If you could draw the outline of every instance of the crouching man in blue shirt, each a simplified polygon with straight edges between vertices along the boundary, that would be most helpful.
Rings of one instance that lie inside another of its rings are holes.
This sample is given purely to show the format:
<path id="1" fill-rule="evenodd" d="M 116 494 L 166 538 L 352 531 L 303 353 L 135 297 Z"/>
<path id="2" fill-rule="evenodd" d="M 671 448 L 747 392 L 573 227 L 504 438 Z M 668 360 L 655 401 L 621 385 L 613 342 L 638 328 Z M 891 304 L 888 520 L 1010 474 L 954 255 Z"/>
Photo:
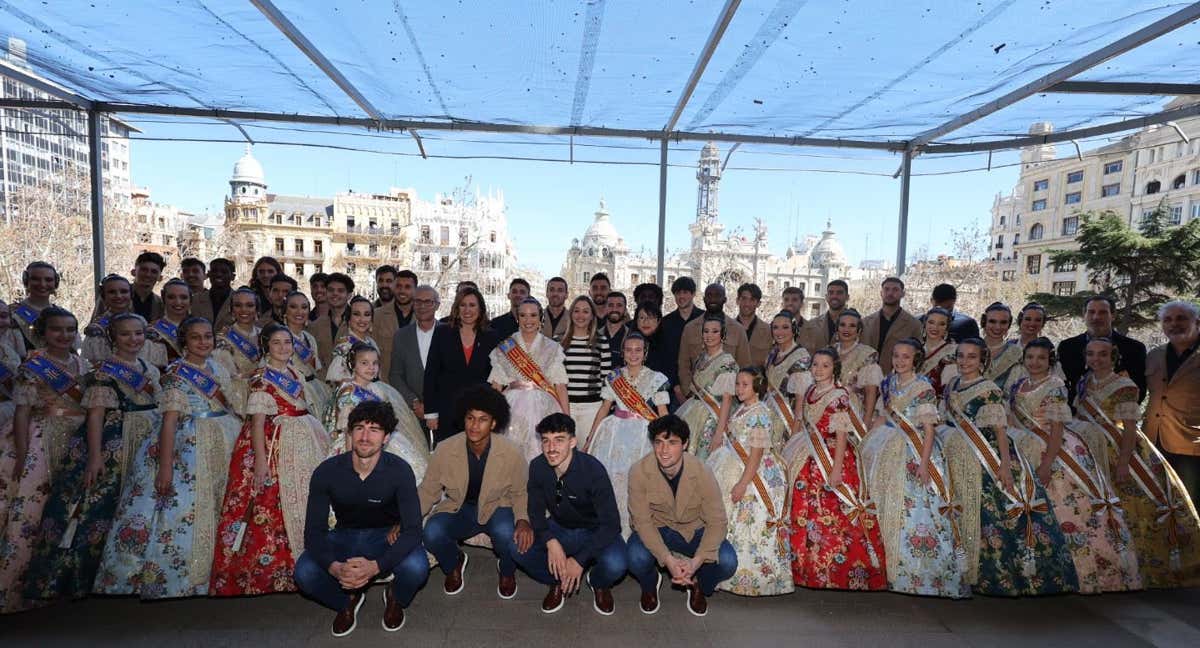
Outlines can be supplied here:
<path id="1" fill-rule="evenodd" d="M 358 612 L 364 601 L 366 588 L 379 576 L 393 575 L 392 583 L 382 593 L 385 610 L 381 624 L 386 631 L 397 631 L 405 624 L 405 610 L 428 577 L 429 565 L 421 538 L 421 514 L 413 469 L 399 456 L 383 451 L 389 434 L 396 428 L 397 418 L 389 402 L 369 401 L 356 405 L 347 418 L 353 450 L 326 460 L 318 466 L 311 477 L 304 534 L 305 550 L 296 563 L 294 579 L 301 592 L 337 613 L 331 631 L 336 638 L 353 632 Z M 330 509 L 336 517 L 336 525 L 330 529 Z"/>
<path id="2" fill-rule="evenodd" d="M 555 413 L 546 417 L 535 426 L 541 440 L 542 454 L 530 462 L 528 484 L 528 511 L 535 538 L 529 550 L 514 555 L 519 567 L 535 580 L 549 586 L 541 611 L 552 614 L 562 608 L 565 598 L 578 590 L 585 570 L 591 567 L 586 580 L 593 593 L 593 608 L 602 615 L 611 615 L 614 611 L 612 588 L 626 573 L 626 546 L 621 536 L 620 521 L 612 484 L 603 464 L 592 456 L 576 449 L 575 423 L 569 415 Z"/>

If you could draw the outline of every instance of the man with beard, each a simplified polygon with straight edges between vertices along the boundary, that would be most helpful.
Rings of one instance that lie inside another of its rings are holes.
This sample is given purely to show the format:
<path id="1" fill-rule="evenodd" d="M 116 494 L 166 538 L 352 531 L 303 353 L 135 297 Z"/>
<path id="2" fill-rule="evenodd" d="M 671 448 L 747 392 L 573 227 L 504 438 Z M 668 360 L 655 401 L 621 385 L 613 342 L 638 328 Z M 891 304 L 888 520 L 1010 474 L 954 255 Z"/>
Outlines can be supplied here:
<path id="1" fill-rule="evenodd" d="M 607 298 L 611 288 L 611 282 L 605 273 L 596 273 L 590 278 L 589 285 L 589 294 L 596 308 L 598 318 L 602 323 L 606 318 Z"/>
<path id="2" fill-rule="evenodd" d="M 206 291 L 205 282 L 205 278 L 207 270 L 205 263 L 200 259 L 193 257 L 183 258 L 181 262 L 180 278 L 186 283 L 192 296 L 200 293 Z"/>
<path id="3" fill-rule="evenodd" d="M 806 320 L 803 316 L 804 297 L 805 299 L 804 291 L 799 286 L 789 286 L 783 289 L 781 296 L 781 309 L 790 313 L 797 329 L 804 325 Z"/>
<path id="4" fill-rule="evenodd" d="M 213 331 L 221 331 L 233 321 L 230 299 L 232 292 L 232 282 L 235 277 L 235 267 L 232 261 L 224 258 L 215 258 L 209 263 L 207 273 L 209 288 L 201 292 L 192 292 L 191 315 L 197 317 L 202 317 L 213 322 Z"/>
<path id="5" fill-rule="evenodd" d="M 429 576 L 428 560 L 422 542 L 421 508 L 414 473 L 404 458 L 382 450 L 398 421 L 390 404 L 384 401 L 366 401 L 356 406 L 347 417 L 353 449 L 326 460 L 317 467 L 310 480 L 304 534 L 305 550 L 296 563 L 293 580 L 304 594 L 337 613 L 331 629 L 336 638 L 352 633 L 367 589 L 378 575 L 390 575 L 394 578 L 384 591 L 383 630 L 394 633 L 405 624 L 405 610 Z M 336 519 L 335 527 L 329 529 L 329 513 L 331 509 Z"/>
<path id="6" fill-rule="evenodd" d="M 892 364 L 892 350 L 896 343 L 907 338 L 923 339 L 923 328 L 919 320 L 900 306 L 905 293 L 905 287 L 903 281 L 897 277 L 888 277 L 881 283 L 881 297 L 882 305 L 879 311 L 865 317 L 862 322 L 862 330 L 860 341 L 878 351 L 878 363 L 885 376 L 891 372 Z"/>
<path id="7" fill-rule="evenodd" d="M 626 324 L 629 319 L 626 296 L 618 291 L 607 292 L 604 314 L 604 324 L 600 329 L 600 335 L 608 343 L 614 369 L 624 366 L 622 347 L 624 338 L 628 331 Z"/>
<path id="8" fill-rule="evenodd" d="M 416 282 L 416 274 L 409 270 L 399 271 L 392 265 L 382 265 L 375 272 L 378 299 L 374 303 L 375 308 L 372 326 L 372 336 L 378 345 L 380 353 L 380 376 L 387 376 L 390 368 L 392 343 L 395 332 L 412 321 L 412 300 Z"/>
<path id="9" fill-rule="evenodd" d="M 1158 317 L 1168 342 L 1152 350 L 1148 355 L 1146 374 L 1150 396 L 1143 428 L 1151 440 L 1155 441 L 1184 484 L 1194 502 L 1200 497 L 1200 355 L 1196 354 L 1200 342 L 1200 310 L 1195 303 L 1180 300 L 1166 303 L 1159 310 Z"/>
<path id="10" fill-rule="evenodd" d="M 490 320 L 490 326 L 497 334 L 501 341 L 516 333 L 519 327 L 516 316 L 517 309 L 521 302 L 530 296 L 531 289 L 530 284 L 524 278 L 515 278 L 510 283 L 508 295 L 510 302 L 510 311 Z"/>
<path id="11" fill-rule="evenodd" d="M 565 279 L 561 277 L 553 277 L 546 283 L 546 296 L 548 304 L 544 312 L 541 333 L 560 343 L 570 328 L 570 319 L 566 312 L 565 301 L 568 294 L 568 285 Z"/>
<path id="12" fill-rule="evenodd" d="M 621 523 L 612 484 L 604 465 L 594 457 L 577 449 L 575 423 L 569 415 L 556 413 L 544 418 L 535 426 L 542 445 L 542 455 L 535 458 L 529 465 L 528 495 L 529 517 L 534 533 L 534 541 L 527 551 L 517 553 L 514 557 L 519 567 L 537 582 L 550 586 L 541 610 L 552 614 L 562 608 L 564 600 L 583 585 L 584 571 L 591 566 L 585 583 L 593 590 L 593 608 L 602 615 L 613 615 L 614 603 L 611 588 L 626 572 L 626 547 L 621 535 Z"/>
<path id="13" fill-rule="evenodd" d="M 726 290 L 722 285 L 714 283 L 707 286 L 704 293 L 705 314 L 720 316 L 725 320 L 726 334 L 723 343 L 724 350 L 732 354 L 740 368 L 751 364 L 750 346 L 745 329 L 737 320 L 726 315 L 724 309 L 727 299 Z M 702 331 L 703 318 L 698 318 L 685 325 L 681 339 L 678 360 L 679 384 L 685 398 L 691 391 L 694 365 L 703 352 Z"/>
<path id="14" fill-rule="evenodd" d="M 749 344 L 751 363 L 756 366 L 763 366 L 773 344 L 773 338 L 770 331 L 770 324 L 761 320 L 757 315 L 757 309 L 761 303 L 762 293 L 760 287 L 753 283 L 745 283 L 738 287 L 736 302 L 738 309 L 737 320 L 745 329 Z M 794 319 L 796 311 L 791 311 Z"/>
<path id="15" fill-rule="evenodd" d="M 839 279 L 829 282 L 826 288 L 826 295 L 827 311 L 821 316 L 808 321 L 802 326 L 798 341 L 810 354 L 821 348 L 828 346 L 835 340 L 836 326 L 837 319 L 846 309 L 848 301 L 848 284 L 844 281 Z"/>
<path id="16" fill-rule="evenodd" d="M 348 325 L 349 314 L 348 303 L 354 292 L 355 285 L 353 279 L 344 273 L 331 273 L 326 280 L 326 296 L 328 307 L 327 314 L 309 323 L 308 330 L 317 341 L 319 358 L 323 367 L 328 368 L 332 358 L 332 352 L 337 340 L 341 338 Z"/>
<path id="17" fill-rule="evenodd" d="M 323 316 L 327 316 L 329 308 L 326 292 L 326 286 L 329 275 L 323 272 L 316 272 L 309 278 L 312 307 L 309 317 L 310 322 L 315 321 Z"/>
<path id="18" fill-rule="evenodd" d="M 285 313 L 287 297 L 290 293 L 298 289 L 298 284 L 295 279 L 281 273 L 273 276 L 270 281 L 268 292 L 268 298 L 271 308 L 260 316 L 256 324 L 262 329 L 272 323 L 278 323 L 286 326 Z"/>

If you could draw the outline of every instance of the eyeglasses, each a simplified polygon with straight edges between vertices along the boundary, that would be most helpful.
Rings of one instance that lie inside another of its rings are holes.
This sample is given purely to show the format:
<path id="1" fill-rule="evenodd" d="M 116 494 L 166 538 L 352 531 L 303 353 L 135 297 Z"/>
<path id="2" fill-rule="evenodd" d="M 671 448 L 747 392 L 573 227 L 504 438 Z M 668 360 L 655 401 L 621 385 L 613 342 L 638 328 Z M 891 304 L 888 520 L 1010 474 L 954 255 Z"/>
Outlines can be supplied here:
<path id="1" fill-rule="evenodd" d="M 437 300 L 433 299 L 416 299 L 411 300 L 416 304 L 426 305 L 433 304 L 437 303 Z"/>

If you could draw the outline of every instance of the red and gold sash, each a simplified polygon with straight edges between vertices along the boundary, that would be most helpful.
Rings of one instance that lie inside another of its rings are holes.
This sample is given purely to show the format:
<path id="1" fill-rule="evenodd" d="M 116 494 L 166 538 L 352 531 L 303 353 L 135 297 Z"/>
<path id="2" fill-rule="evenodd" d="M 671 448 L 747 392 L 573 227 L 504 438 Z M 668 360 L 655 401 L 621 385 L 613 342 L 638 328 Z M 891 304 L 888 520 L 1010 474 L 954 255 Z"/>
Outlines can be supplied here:
<path id="1" fill-rule="evenodd" d="M 1177 527 L 1178 518 L 1186 512 L 1186 497 L 1182 500 L 1173 494 L 1170 479 L 1158 480 L 1154 470 L 1135 448 L 1131 455 L 1129 465 L 1131 477 L 1138 487 L 1155 505 L 1158 516 L 1157 522 L 1161 524 L 1165 522 L 1172 555 L 1172 569 L 1179 569 L 1175 565 L 1180 549 Z M 1122 431 L 1087 394 L 1076 401 L 1081 411 L 1104 432 L 1104 436 L 1116 452 L 1120 451 Z M 1158 450 L 1139 430 L 1134 430 L 1151 454 L 1156 457 L 1160 465 L 1166 462 Z"/>
<path id="2" fill-rule="evenodd" d="M 539 366 L 517 342 L 515 337 L 508 337 L 498 347 L 501 352 L 520 373 L 523 377 L 551 395 L 557 397 L 557 393 L 553 385 L 545 376 Z"/>
<path id="3" fill-rule="evenodd" d="M 620 370 L 614 370 L 608 378 L 608 384 L 618 398 L 625 409 L 648 421 L 656 420 L 660 416 L 641 395 Z"/>

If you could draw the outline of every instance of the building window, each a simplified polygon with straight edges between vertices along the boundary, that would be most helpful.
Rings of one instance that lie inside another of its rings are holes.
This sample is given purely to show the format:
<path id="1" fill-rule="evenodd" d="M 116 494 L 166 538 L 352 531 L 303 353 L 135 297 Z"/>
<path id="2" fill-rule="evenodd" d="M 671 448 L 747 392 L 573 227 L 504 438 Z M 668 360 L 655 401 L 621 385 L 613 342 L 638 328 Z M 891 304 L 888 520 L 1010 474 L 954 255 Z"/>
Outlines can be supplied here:
<path id="1" fill-rule="evenodd" d="M 428 254 L 422 254 L 420 258 L 421 269 L 427 271 L 432 270 L 432 265 L 431 256 Z"/>
<path id="2" fill-rule="evenodd" d="M 821 283 L 819 282 L 814 282 L 812 295 L 819 295 L 821 290 Z"/>
<path id="3" fill-rule="evenodd" d="M 373 243 L 369 245 L 368 253 L 372 257 L 378 257 L 378 245 Z"/>
<path id="4" fill-rule="evenodd" d="M 399 246 L 395 244 L 391 244 L 389 250 L 390 256 L 394 258 L 399 255 Z"/>
<path id="5" fill-rule="evenodd" d="M 1172 183 L 1172 189 L 1180 189 L 1184 187 L 1186 182 L 1186 174 L 1181 174 L 1175 178 Z"/>
<path id="6" fill-rule="evenodd" d="M 425 244 L 432 244 L 431 230 L 430 226 L 426 225 L 422 225 L 420 228 L 420 243 Z"/>
<path id="7" fill-rule="evenodd" d="M 315 254 L 319 255 L 323 253 L 323 242 L 319 240 L 315 240 L 313 244 L 313 249 Z"/>
<path id="8" fill-rule="evenodd" d="M 1110 162 L 1106 163 L 1103 168 L 1103 173 L 1106 175 L 1121 172 L 1123 167 L 1123 162 L 1120 160 Z"/>
<path id="9" fill-rule="evenodd" d="M 1101 191 L 1101 197 L 1108 197 L 1115 196 L 1119 195 L 1120 191 L 1120 183 L 1115 183 L 1102 186 Z"/>
<path id="10" fill-rule="evenodd" d="M 998 236 L 998 238 L 994 248 L 998 249 L 1003 248 L 1004 244 L 1004 238 L 1002 234 Z"/>
<path id="11" fill-rule="evenodd" d="M 1161 187 L 1161 183 L 1157 180 L 1154 180 L 1146 184 L 1145 190 L 1145 194 L 1155 194 L 1159 192 Z"/>
<path id="12" fill-rule="evenodd" d="M 349 255 L 357 255 L 358 253 L 356 247 L 356 242 L 347 242 L 346 247 L 346 253 Z"/>
<path id="13" fill-rule="evenodd" d="M 1174 225 L 1178 225 L 1182 223 L 1182 219 L 1183 205 L 1170 206 L 1170 213 L 1169 224 Z"/>
<path id="14" fill-rule="evenodd" d="M 630 278 L 630 286 L 637 286 L 639 283 L 639 273 L 631 273 Z"/>
<path id="15" fill-rule="evenodd" d="M 1040 274 L 1041 268 L 1041 255 L 1032 255 L 1027 258 L 1027 269 L 1026 267 L 1027 274 L 1034 275 Z"/>
<path id="16" fill-rule="evenodd" d="M 462 247 L 467 247 L 469 238 L 468 233 L 468 229 L 465 227 L 460 227 L 459 232 L 459 245 Z"/>
<path id="17" fill-rule="evenodd" d="M 1192 185 L 1200 185 L 1200 170 L 1194 170 L 1192 174 Z"/>
<path id="18" fill-rule="evenodd" d="M 298 253 L 303 253 L 305 248 L 304 240 L 297 237 L 294 241 L 294 250 Z"/>
<path id="19" fill-rule="evenodd" d="M 444 270 L 448 269 L 450 265 L 450 257 L 446 255 L 441 255 L 440 260 L 441 269 Z"/>
<path id="20" fill-rule="evenodd" d="M 999 225 L 1004 227 L 1005 223 L 1005 218 L 1007 218 L 1003 215 L 1002 214 L 999 218 Z"/>
<path id="21" fill-rule="evenodd" d="M 278 253 L 284 253 L 284 238 L 275 238 L 275 251 Z"/>
<path id="22" fill-rule="evenodd" d="M 1032 211 L 1036 212 L 1045 210 L 1047 205 L 1047 199 L 1039 199 L 1033 201 L 1032 206 Z"/>
<path id="23" fill-rule="evenodd" d="M 346 270 L 347 274 L 354 274 L 357 268 L 356 263 L 351 262 L 346 264 Z"/>
<path id="24" fill-rule="evenodd" d="M 346 219 L 347 225 L 347 230 L 354 230 L 356 223 L 354 216 L 352 214 L 348 214 Z"/>
<path id="25" fill-rule="evenodd" d="M 493 229 L 490 233 L 490 241 L 491 243 L 495 243 L 497 239 L 496 233 Z"/>
<path id="26" fill-rule="evenodd" d="M 1033 185 L 1033 191 L 1044 191 L 1048 189 L 1048 179 L 1041 179 L 1035 181 Z"/>
<path id="27" fill-rule="evenodd" d="M 1002 278 L 1001 276 L 1002 281 L 1011 281 L 1015 280 L 1015 271 L 1011 270 L 1006 270 L 1002 272 Z"/>
<path id="28" fill-rule="evenodd" d="M 1200 203 L 1192 203 L 1190 213 L 1190 218 L 1194 220 L 1200 218 Z"/>
<path id="29" fill-rule="evenodd" d="M 305 277 L 305 265 L 302 263 L 296 263 L 295 266 L 295 277 Z"/>
<path id="30" fill-rule="evenodd" d="M 582 272 L 581 282 L 586 285 L 589 281 L 589 274 L 586 270 Z"/>
<path id="31" fill-rule="evenodd" d="M 314 273 L 322 273 L 323 271 L 323 264 L 317 263 L 318 264 L 314 264 Z"/>
<path id="32" fill-rule="evenodd" d="M 401 229 L 400 222 L 396 219 L 391 220 L 391 225 L 390 229 L 392 235 L 398 235 Z"/>
<path id="33" fill-rule="evenodd" d="M 1072 184 L 1077 183 L 1082 181 L 1084 173 L 1082 170 L 1079 170 L 1068 173 L 1066 177 L 1066 184 Z"/>
<path id="34" fill-rule="evenodd" d="M 1052 282 L 1052 293 L 1059 296 L 1072 296 L 1075 292 L 1075 281 Z"/>
<path id="35" fill-rule="evenodd" d="M 1065 204 L 1076 204 L 1081 202 L 1081 192 L 1074 192 L 1065 194 L 1064 200 Z"/>
<path id="36" fill-rule="evenodd" d="M 810 317 L 816 317 L 820 315 L 820 304 L 815 303 L 810 306 Z"/>
<path id="37" fill-rule="evenodd" d="M 443 246 L 448 246 L 450 243 L 450 230 L 449 226 L 441 226 L 440 231 L 440 244 Z"/>
<path id="38" fill-rule="evenodd" d="M 1044 228 L 1042 224 L 1038 223 L 1033 225 L 1030 230 L 1029 240 L 1031 241 L 1042 240 L 1044 233 Z"/>
<path id="39" fill-rule="evenodd" d="M 1062 222 L 1062 236 L 1071 236 L 1075 235 L 1078 229 L 1079 218 L 1075 216 L 1064 218 Z"/>
<path id="40" fill-rule="evenodd" d="M 1074 272 L 1077 268 L 1077 263 L 1073 261 L 1065 261 L 1053 264 L 1053 272 Z"/>
<path id="41" fill-rule="evenodd" d="M 1014 234 L 1013 240 L 1013 244 L 1014 246 L 1020 243 L 1020 234 L 1019 232 Z"/>

